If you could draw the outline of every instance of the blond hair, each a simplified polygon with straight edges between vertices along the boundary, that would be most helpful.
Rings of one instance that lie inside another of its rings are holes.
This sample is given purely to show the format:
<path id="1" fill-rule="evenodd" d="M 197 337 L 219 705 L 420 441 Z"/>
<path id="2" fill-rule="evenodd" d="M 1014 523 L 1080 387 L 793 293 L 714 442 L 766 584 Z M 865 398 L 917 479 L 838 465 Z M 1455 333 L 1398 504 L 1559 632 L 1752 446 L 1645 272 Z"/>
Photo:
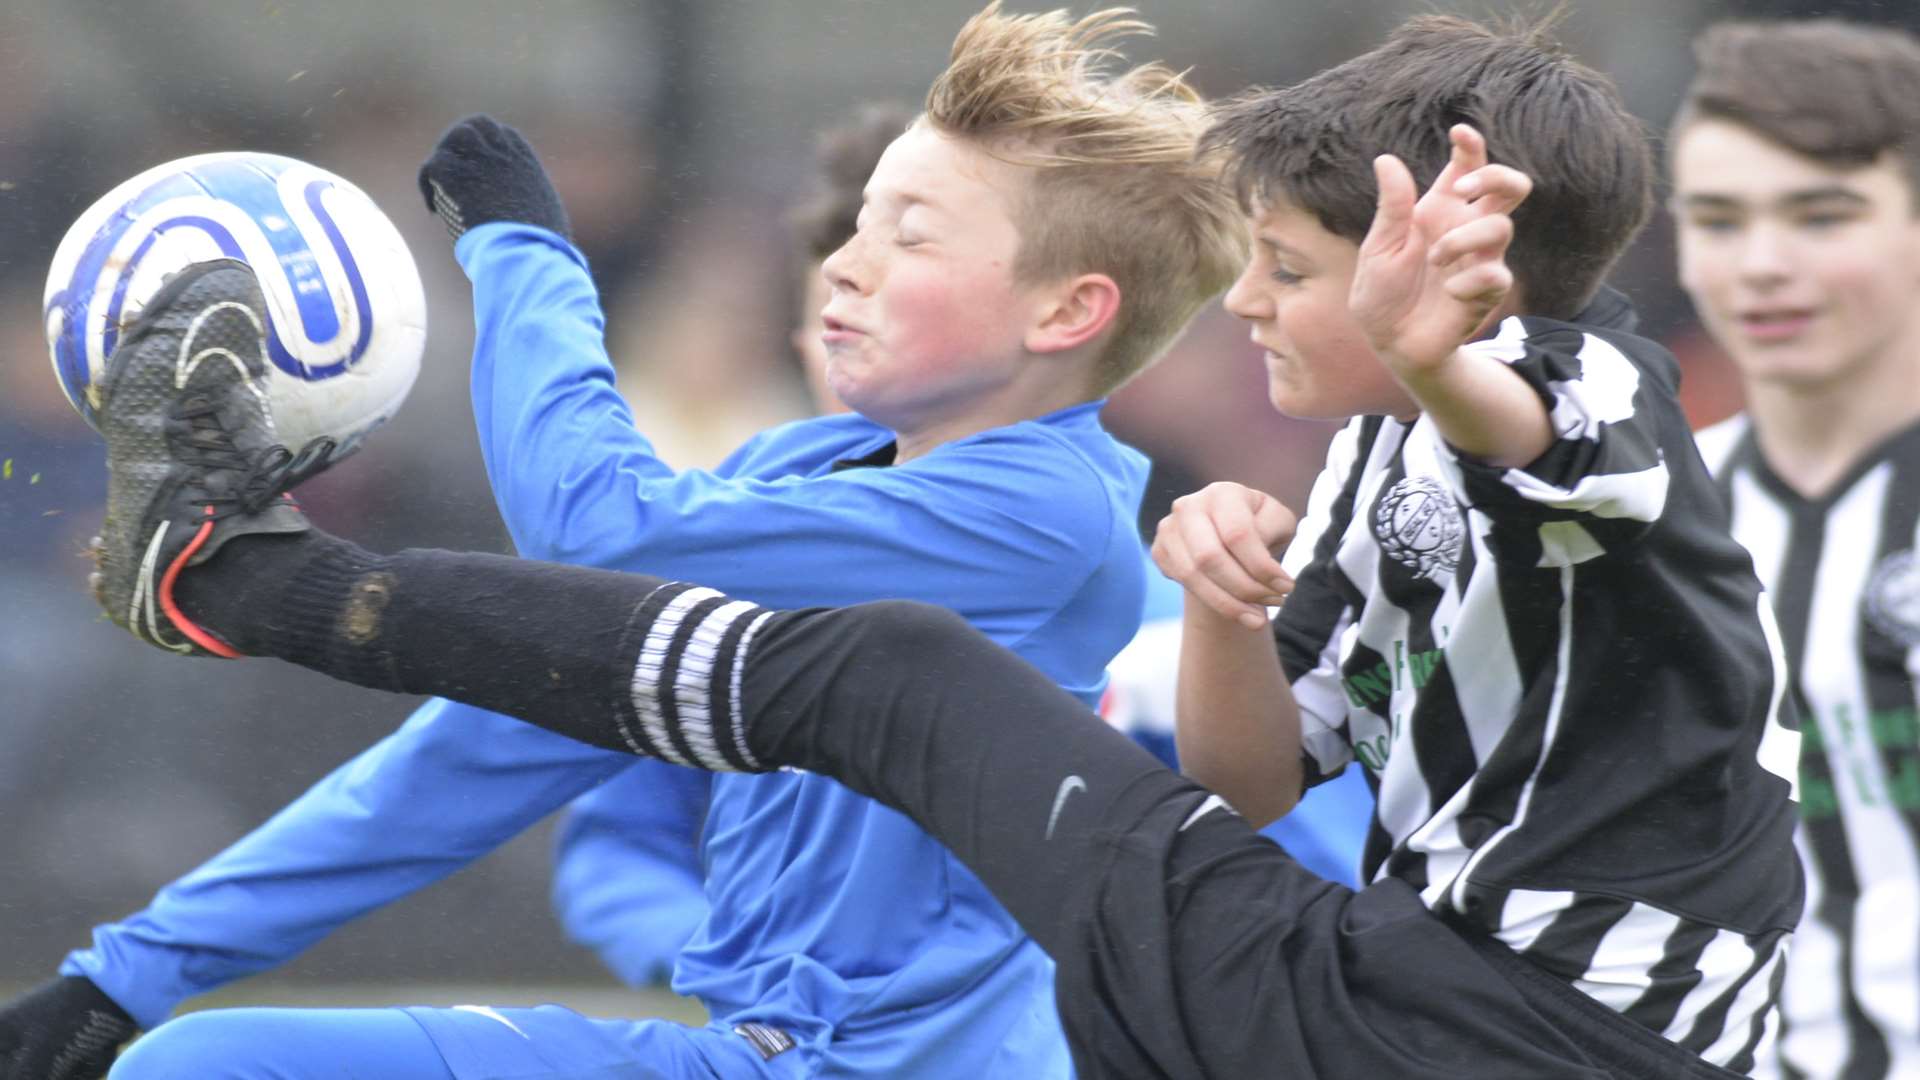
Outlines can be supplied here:
<path id="1" fill-rule="evenodd" d="M 1179 73 L 1153 62 L 1110 75 L 1105 68 L 1118 57 L 1110 42 L 1153 29 L 1124 7 L 1102 10 L 1075 21 L 1064 10 L 1034 15 L 1005 15 L 995 0 L 966 23 L 955 40 L 949 66 L 930 88 L 922 120 L 943 134 L 975 143 L 997 158 L 1034 170 L 1013 218 L 1022 239 L 1014 270 L 1017 281 L 1036 282 L 1089 272 L 1106 273 L 1120 286 L 1121 302 L 1114 328 L 1094 372 L 1094 396 L 1108 394 L 1165 352 L 1201 306 L 1232 283 L 1245 256 L 1244 230 L 1233 194 L 1219 181 L 1217 164 L 1196 159 L 1195 146 L 1206 122 L 1205 104 Z"/>

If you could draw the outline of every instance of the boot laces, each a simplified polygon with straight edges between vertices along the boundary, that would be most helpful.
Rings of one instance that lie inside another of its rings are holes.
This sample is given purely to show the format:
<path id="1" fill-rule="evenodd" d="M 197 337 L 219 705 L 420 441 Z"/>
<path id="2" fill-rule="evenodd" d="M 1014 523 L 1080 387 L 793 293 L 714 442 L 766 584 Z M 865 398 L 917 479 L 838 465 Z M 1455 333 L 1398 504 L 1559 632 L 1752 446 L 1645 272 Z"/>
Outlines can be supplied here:
<path id="1" fill-rule="evenodd" d="M 249 452 L 239 449 L 224 422 L 218 404 L 203 395 L 192 395 L 182 399 L 172 416 L 188 426 L 174 444 L 174 454 L 180 462 L 206 470 L 234 471 L 240 475 L 239 483 L 225 493 L 208 492 L 205 501 L 216 507 L 213 517 L 261 511 L 288 490 L 326 468 L 338 442 L 325 436 L 308 441 L 297 453 L 278 443 Z"/>

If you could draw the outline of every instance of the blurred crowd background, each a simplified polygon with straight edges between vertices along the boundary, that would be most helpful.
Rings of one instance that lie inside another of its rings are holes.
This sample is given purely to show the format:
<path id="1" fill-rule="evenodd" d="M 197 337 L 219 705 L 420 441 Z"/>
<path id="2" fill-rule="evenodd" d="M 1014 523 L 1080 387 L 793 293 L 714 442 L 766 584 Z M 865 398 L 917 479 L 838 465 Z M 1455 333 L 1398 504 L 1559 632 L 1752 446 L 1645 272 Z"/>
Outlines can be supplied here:
<path id="1" fill-rule="evenodd" d="M 389 210 L 412 246 L 427 286 L 431 327 L 424 371 L 407 405 L 361 454 L 302 490 L 317 521 L 379 549 L 422 546 L 507 550 L 477 452 L 465 383 L 472 328 L 466 282 L 415 190 L 415 169 L 450 120 L 484 110 L 520 126 L 548 161 L 609 312 L 609 346 L 642 427 L 676 466 L 709 465 L 754 430 L 804 414 L 806 400 L 788 336 L 798 312 L 798 262 L 782 214 L 808 190 L 814 133 L 865 100 L 918 101 L 976 0 L 345 0 L 327 5 L 258 0 L 6 0 L 0 6 L 0 460 L 0 736 L 0 985 L 38 981 L 98 923 L 141 907 L 156 888 L 214 853 L 404 718 L 414 702 L 344 687 L 273 662 L 180 661 L 143 646 L 101 619 L 85 594 L 83 547 L 102 519 L 104 447 L 62 398 L 47 360 L 39 310 L 48 259 L 73 217 L 109 188 L 146 167 L 195 152 L 246 148 L 300 157 L 350 178 Z M 293 983 L 515 981 L 611 986 L 587 953 L 565 944 L 546 908 L 549 833 L 539 829 L 465 872 L 336 936 L 272 979 Z M 1157 459 L 1160 501 L 1219 478 L 1257 485 L 1300 506 L 1332 427 L 1280 419 L 1266 406 L 1259 360 L 1236 321 L 1212 310 L 1168 359 L 1122 392 L 1107 411 L 1110 427 Z M 1338 5 L 1302 0 L 1141 0 L 1160 37 L 1131 50 L 1185 68 L 1208 95 L 1301 78 L 1364 49 L 1412 10 L 1506 11 L 1504 4 L 1374 0 Z M 1731 15 L 1838 14 L 1884 22 L 1920 22 L 1913 4 L 1572 0 L 1561 34 L 1579 56 L 1615 77 L 1657 137 L 1689 72 L 1688 40 L 1704 22 Z M 1671 272 L 1670 228 L 1658 219 L 1615 275 L 1642 310 L 1644 328 L 1683 357 L 1687 406 L 1700 423 L 1739 407 L 1729 370 L 1702 340 Z"/>

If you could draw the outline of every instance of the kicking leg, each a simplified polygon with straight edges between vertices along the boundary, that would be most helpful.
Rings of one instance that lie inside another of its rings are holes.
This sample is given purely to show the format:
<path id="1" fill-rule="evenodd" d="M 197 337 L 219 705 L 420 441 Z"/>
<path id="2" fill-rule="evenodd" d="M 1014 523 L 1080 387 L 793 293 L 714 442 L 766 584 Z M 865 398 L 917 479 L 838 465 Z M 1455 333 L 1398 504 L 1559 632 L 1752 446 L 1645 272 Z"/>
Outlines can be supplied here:
<path id="1" fill-rule="evenodd" d="M 276 657 L 375 689 L 449 697 L 525 719 L 584 742 L 718 771 L 759 771 L 792 766 L 829 775 L 916 818 L 978 873 L 1045 947 L 1068 907 L 1061 896 L 1095 883 L 1060 852 L 1091 832 L 1111 839 L 1164 805 L 1187 815 L 1222 804 L 1112 730 L 1046 677 L 942 608 L 901 602 L 777 613 L 701 588 L 654 578 L 481 554 L 412 550 L 384 557 L 312 530 L 291 536 L 243 536 L 177 580 L 172 593 L 182 615 L 245 654 Z"/>
<path id="2" fill-rule="evenodd" d="M 964 861 L 1060 965 L 1062 1013 L 1083 1074 L 1241 1075 L 1250 1061 L 1307 1074 L 1455 1077 L 1602 1075 L 1404 887 L 1354 894 L 1315 878 L 1228 813 L 1217 798 L 1166 769 L 1024 662 L 942 609 L 907 603 L 776 613 L 689 584 L 490 556 L 421 551 L 381 557 L 315 531 L 273 491 L 298 468 L 271 441 L 248 374 L 262 369 L 257 351 L 216 369 L 187 363 L 199 320 L 161 324 L 125 370 L 149 376 L 117 420 L 118 387 L 107 388 L 111 535 L 99 553 L 108 615 L 163 646 L 177 632 L 203 651 L 277 656 L 362 685 L 448 697 L 522 718 L 578 739 L 712 769 L 819 771 L 908 814 Z M 165 451 L 115 430 L 164 413 Z M 233 322 L 218 352 L 246 351 L 245 322 Z M 166 381 L 187 389 L 169 401 Z"/>
<path id="3" fill-rule="evenodd" d="M 1024 662 L 942 608 L 901 602 L 775 613 L 699 588 L 650 578 L 495 557 L 419 550 L 381 558 L 311 531 L 294 538 L 244 536 L 187 578 L 179 607 L 237 645 L 376 687 L 455 697 L 583 739 L 716 768 L 798 767 L 822 773 L 907 814 L 960 857 L 1058 964 L 1061 1015 L 1083 1075 L 1233 1076 L 1250 1059 L 1338 1075 L 1595 1078 L 1604 1074 L 1399 881 L 1356 894 L 1315 877 L 1232 815 L 1210 794 L 1167 769 Z"/>
<path id="4" fill-rule="evenodd" d="M 1065 916 L 1056 889 L 1090 887 L 1057 855 L 1058 845 L 1092 828 L 1120 829 L 1170 799 L 1188 814 L 1210 797 L 1095 720 L 1049 680 L 940 609 L 908 605 L 776 614 L 704 589 L 645 577 L 482 555 L 415 551 L 383 557 L 317 532 L 283 493 L 318 459 L 277 445 L 265 397 L 264 302 L 250 270 L 227 260 L 190 266 L 163 288 L 123 338 L 100 390 L 110 473 L 107 524 L 97 550 L 96 592 L 110 617 L 147 641 L 180 652 L 280 657 L 365 686 L 445 696 L 527 719 L 586 742 L 717 770 L 761 771 L 789 765 L 827 773 L 914 816 L 972 865 L 1046 947 Z"/>

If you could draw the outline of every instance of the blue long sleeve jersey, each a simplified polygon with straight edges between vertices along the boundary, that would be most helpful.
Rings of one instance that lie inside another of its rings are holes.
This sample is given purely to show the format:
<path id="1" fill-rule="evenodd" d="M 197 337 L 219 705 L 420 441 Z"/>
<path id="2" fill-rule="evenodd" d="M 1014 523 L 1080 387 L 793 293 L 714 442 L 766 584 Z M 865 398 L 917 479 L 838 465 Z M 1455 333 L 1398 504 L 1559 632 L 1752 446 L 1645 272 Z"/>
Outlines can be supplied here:
<path id="1" fill-rule="evenodd" d="M 553 908 L 569 939 L 591 949 L 624 984 L 637 987 L 667 984 L 681 950 L 708 917 L 704 870 L 698 849 L 710 796 L 711 774 L 660 762 L 642 760 L 569 804 L 555 833 L 551 895 Z"/>
<path id="2" fill-rule="evenodd" d="M 467 232 L 455 249 L 475 288 L 474 408 L 486 466 L 507 528 L 523 555 L 695 581 L 777 609 L 907 598 L 949 606 L 1093 706 L 1104 684 L 1104 666 L 1137 629 L 1145 585 L 1133 519 L 1147 463 L 1100 427 L 1097 402 L 963 438 L 904 464 L 881 467 L 893 434 L 855 415 L 799 421 L 756 436 L 713 471 L 673 470 L 635 427 L 604 350 L 602 314 L 582 257 L 551 232 L 493 223 Z M 680 957 L 673 987 L 703 1000 L 717 1022 L 761 1021 L 789 1030 L 822 1075 L 1047 1075 L 1065 1061 L 1050 1001 L 1051 965 L 970 873 L 908 820 L 819 776 L 715 776 L 703 841 L 711 914 Z M 156 1024 L 182 999 L 288 959 L 338 925 L 453 871 L 633 762 L 464 705 L 435 701 L 220 856 L 162 890 L 148 909 L 95 931 L 93 948 L 71 954 L 61 970 L 89 976 L 145 1026 Z"/>

